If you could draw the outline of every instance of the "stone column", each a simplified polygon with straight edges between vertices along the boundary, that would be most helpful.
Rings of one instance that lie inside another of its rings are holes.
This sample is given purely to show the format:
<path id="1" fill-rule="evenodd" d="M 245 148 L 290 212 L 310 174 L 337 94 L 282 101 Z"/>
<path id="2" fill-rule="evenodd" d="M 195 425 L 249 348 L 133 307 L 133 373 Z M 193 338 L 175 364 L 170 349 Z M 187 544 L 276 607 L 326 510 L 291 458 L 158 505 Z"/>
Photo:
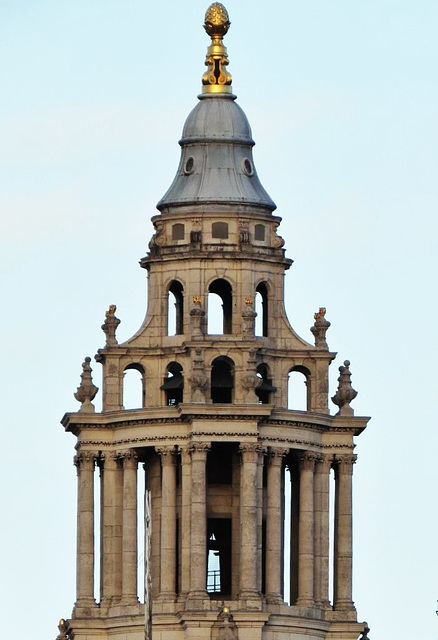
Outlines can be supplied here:
<path id="1" fill-rule="evenodd" d="M 299 513 L 298 570 L 298 591 L 297 606 L 308 607 L 314 606 L 314 489 L 314 476 L 315 456 L 310 453 L 305 453 L 300 459 L 299 463 L 300 473 Z"/>
<path id="2" fill-rule="evenodd" d="M 75 609 L 96 605 L 94 597 L 94 470 L 96 454 L 86 451 L 81 451 L 74 459 L 74 463 L 77 467 L 78 485 L 77 508 L 77 566 L 76 589 L 76 600 Z"/>
<path id="3" fill-rule="evenodd" d="M 260 508 L 258 504 L 257 479 L 262 450 L 261 446 L 256 443 L 240 444 L 240 450 L 242 462 L 241 469 L 240 500 L 240 599 L 256 599 L 260 597 L 261 586 L 258 582 L 259 570 L 261 563 L 261 556 L 259 549 L 257 532 L 258 512 Z"/>
<path id="4" fill-rule="evenodd" d="M 161 458 L 161 527 L 160 531 L 161 545 L 160 574 L 160 599 L 170 601 L 174 601 L 176 597 L 176 463 L 175 447 L 171 446 L 156 447 L 157 452 Z"/>
<path id="5" fill-rule="evenodd" d="M 355 610 L 354 604 L 352 600 L 352 481 L 353 465 L 356 459 L 356 455 L 336 455 L 335 460 L 335 519 L 334 552 L 334 610 Z"/>
<path id="6" fill-rule="evenodd" d="M 181 459 L 181 516 L 180 520 L 181 536 L 181 563 L 180 586 L 180 594 L 187 597 L 190 587 L 190 566 L 191 522 L 191 459 L 189 446 L 180 449 Z"/>
<path id="7" fill-rule="evenodd" d="M 208 597 L 206 589 L 207 557 L 206 524 L 206 468 L 207 454 L 210 447 L 209 443 L 200 442 L 192 444 L 191 449 L 191 532 L 190 589 L 188 599 L 188 606 L 199 606 L 199 601 Z"/>
<path id="8" fill-rule="evenodd" d="M 329 477 L 332 460 L 328 457 L 322 455 L 317 458 L 315 468 L 315 491 L 314 500 L 315 522 L 315 570 L 314 593 L 316 605 L 327 609 L 330 605 L 328 596 L 329 580 Z"/>
<path id="9" fill-rule="evenodd" d="M 123 487 L 123 476 L 121 464 L 116 452 L 108 451 L 101 454 L 101 463 L 103 467 L 101 473 L 101 609 L 120 602 L 122 589 L 122 509 Z"/>
<path id="10" fill-rule="evenodd" d="M 283 500 L 284 502 L 282 477 L 283 467 L 283 457 L 287 454 L 287 449 L 270 448 L 268 456 L 267 479 L 267 500 L 266 523 L 266 563 L 265 570 L 266 598 L 269 603 L 280 605 L 283 601 L 283 587 L 282 583 L 283 573 Z"/>
<path id="11" fill-rule="evenodd" d="M 123 511 L 122 534 L 122 604 L 138 604 L 137 589 L 137 464 L 138 458 L 134 450 L 129 450 L 121 452 L 120 456 L 123 461 Z"/>

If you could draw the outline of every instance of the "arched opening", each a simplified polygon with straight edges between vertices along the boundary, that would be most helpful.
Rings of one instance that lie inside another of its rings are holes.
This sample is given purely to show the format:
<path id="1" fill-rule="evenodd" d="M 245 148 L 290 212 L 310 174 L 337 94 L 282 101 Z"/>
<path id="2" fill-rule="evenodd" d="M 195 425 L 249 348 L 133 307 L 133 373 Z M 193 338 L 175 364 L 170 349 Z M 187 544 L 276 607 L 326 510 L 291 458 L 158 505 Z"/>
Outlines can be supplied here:
<path id="1" fill-rule="evenodd" d="M 123 386 L 123 398 L 122 402 L 124 409 L 132 409 L 143 408 L 145 404 L 146 389 L 145 388 L 145 372 L 143 366 L 137 363 L 131 363 L 125 367 L 124 371 Z"/>
<path id="2" fill-rule="evenodd" d="M 276 387 L 272 386 L 272 380 L 269 376 L 269 371 L 268 366 L 264 363 L 257 366 L 256 375 L 262 380 L 261 385 L 256 388 L 255 392 L 261 404 L 269 404 L 271 401 L 271 394 L 276 391 Z"/>
<path id="3" fill-rule="evenodd" d="M 310 372 L 306 367 L 300 366 L 296 366 L 289 371 L 288 378 L 288 392 L 287 396 L 288 400 L 287 407 L 290 410 L 306 411 L 309 410 L 310 396 L 309 398 L 310 376 Z"/>
<path id="4" fill-rule="evenodd" d="M 175 406 L 183 401 L 183 391 L 184 387 L 183 372 L 182 366 L 178 362 L 173 362 L 168 365 L 165 379 L 161 389 L 165 391 L 166 395 L 166 406 Z"/>
<path id="5" fill-rule="evenodd" d="M 266 284 L 262 282 L 256 287 L 255 304 L 255 310 L 257 314 L 255 322 L 255 336 L 265 337 L 268 336 L 268 293 Z"/>
<path id="6" fill-rule="evenodd" d="M 223 279 L 218 279 L 211 283 L 208 290 L 208 307 L 207 330 L 209 334 L 232 334 L 232 289 L 230 283 Z"/>
<path id="7" fill-rule="evenodd" d="M 212 362 L 211 379 L 211 398 L 213 403 L 231 403 L 233 394 L 233 363 L 229 358 L 223 357 L 218 357 Z"/>
<path id="8" fill-rule="evenodd" d="M 172 240 L 182 240 L 184 239 L 185 231 L 184 224 L 180 223 L 177 223 L 172 225 Z"/>
<path id="9" fill-rule="evenodd" d="M 183 300 L 184 302 L 183 293 L 183 286 L 179 281 L 173 280 L 170 285 L 168 292 L 168 336 L 183 334 L 183 313 L 184 309 Z"/>

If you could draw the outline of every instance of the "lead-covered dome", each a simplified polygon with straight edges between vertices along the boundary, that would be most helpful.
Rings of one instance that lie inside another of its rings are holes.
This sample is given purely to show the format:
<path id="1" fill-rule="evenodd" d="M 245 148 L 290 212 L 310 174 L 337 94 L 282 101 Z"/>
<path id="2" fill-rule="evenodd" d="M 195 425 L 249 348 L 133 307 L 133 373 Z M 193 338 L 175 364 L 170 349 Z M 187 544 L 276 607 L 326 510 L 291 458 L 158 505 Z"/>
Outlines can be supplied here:
<path id="1" fill-rule="evenodd" d="M 199 96 L 200 101 L 187 118 L 180 143 L 182 149 L 180 162 L 176 176 L 171 186 L 157 206 L 161 212 L 171 207 L 186 205 L 201 205 L 217 203 L 232 205 L 256 205 L 272 212 L 276 206 L 260 183 L 253 163 L 252 148 L 254 144 L 249 123 L 245 114 L 235 101 L 235 96 L 229 93 L 207 93 Z"/>

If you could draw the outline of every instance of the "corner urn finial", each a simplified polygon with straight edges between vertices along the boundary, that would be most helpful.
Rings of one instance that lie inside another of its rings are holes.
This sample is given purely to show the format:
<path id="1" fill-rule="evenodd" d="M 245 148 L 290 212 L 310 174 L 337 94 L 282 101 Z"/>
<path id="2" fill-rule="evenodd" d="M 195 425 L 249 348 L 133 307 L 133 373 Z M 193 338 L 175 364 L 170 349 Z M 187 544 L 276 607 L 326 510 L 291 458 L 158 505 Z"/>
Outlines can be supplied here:
<path id="1" fill-rule="evenodd" d="M 338 388 L 336 393 L 332 398 L 333 403 L 339 407 L 339 412 L 335 415 L 344 416 L 354 416 L 354 411 L 350 406 L 350 402 L 356 397 L 358 392 L 354 390 L 351 384 L 351 373 L 349 369 L 350 361 L 344 360 L 344 366 L 339 367 L 340 375 L 338 379 Z"/>
<path id="2" fill-rule="evenodd" d="M 202 93 L 231 93 L 231 87 L 232 77 L 225 67 L 229 64 L 226 47 L 223 44 L 223 38 L 228 31 L 230 24 L 228 13 L 226 9 L 221 3 L 215 2 L 209 6 L 205 14 L 204 29 L 211 38 L 212 42 L 208 49 L 205 64 L 208 68 L 202 78 Z"/>
<path id="3" fill-rule="evenodd" d="M 91 374 L 92 370 L 90 364 L 91 358 L 87 356 L 82 364 L 83 371 L 81 375 L 81 382 L 74 395 L 75 399 L 81 403 L 80 412 L 94 413 L 95 408 L 91 401 L 92 401 L 98 392 L 98 388 L 93 383 Z"/>

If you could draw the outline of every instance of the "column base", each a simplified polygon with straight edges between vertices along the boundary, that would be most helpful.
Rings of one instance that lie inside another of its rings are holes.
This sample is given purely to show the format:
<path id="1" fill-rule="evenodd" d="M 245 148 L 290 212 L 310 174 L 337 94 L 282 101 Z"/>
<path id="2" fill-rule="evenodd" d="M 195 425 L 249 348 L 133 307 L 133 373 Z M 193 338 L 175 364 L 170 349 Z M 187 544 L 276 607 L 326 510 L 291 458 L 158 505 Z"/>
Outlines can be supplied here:
<path id="1" fill-rule="evenodd" d="M 315 606 L 315 602 L 313 599 L 309 598 L 302 597 L 298 597 L 296 601 L 295 606 L 299 607 L 308 608 L 314 608 Z"/>
<path id="2" fill-rule="evenodd" d="M 139 604 L 139 600 L 137 596 L 138 595 L 127 595 L 122 597 L 119 604 L 122 606 L 128 606 L 137 605 Z"/>
<path id="3" fill-rule="evenodd" d="M 204 610 L 204 602 L 208 600 L 208 604 L 210 603 L 210 599 L 208 594 L 206 590 L 194 590 L 189 592 L 186 601 L 186 607 L 185 605 L 186 610 Z"/>
<path id="4" fill-rule="evenodd" d="M 241 609 L 254 610 L 260 611 L 263 605 L 262 598 L 260 593 L 254 590 L 245 590 L 240 593 L 238 597 L 239 601 L 239 606 Z"/>
<path id="5" fill-rule="evenodd" d="M 177 598 L 176 593 L 174 592 L 161 592 L 158 596 L 157 600 L 163 602 L 175 602 Z"/>
<path id="6" fill-rule="evenodd" d="M 94 598 L 82 598 L 77 600 L 73 608 L 72 614 L 72 618 L 76 618 L 91 617 L 99 610 L 98 606 Z"/>
<path id="7" fill-rule="evenodd" d="M 325 600 L 319 601 L 315 601 L 315 606 L 318 608 L 325 610 L 331 610 L 332 608 L 332 606 L 329 600 L 327 599 Z"/>
<path id="8" fill-rule="evenodd" d="M 353 602 L 350 600 L 344 599 L 346 600 L 340 599 L 334 603 L 333 610 L 336 611 L 351 611 L 356 612 L 356 609 Z"/>
<path id="9" fill-rule="evenodd" d="M 273 604 L 277 605 L 280 604 L 284 604 L 283 596 L 279 593 L 272 593 L 266 595 L 266 602 L 269 604 Z"/>

